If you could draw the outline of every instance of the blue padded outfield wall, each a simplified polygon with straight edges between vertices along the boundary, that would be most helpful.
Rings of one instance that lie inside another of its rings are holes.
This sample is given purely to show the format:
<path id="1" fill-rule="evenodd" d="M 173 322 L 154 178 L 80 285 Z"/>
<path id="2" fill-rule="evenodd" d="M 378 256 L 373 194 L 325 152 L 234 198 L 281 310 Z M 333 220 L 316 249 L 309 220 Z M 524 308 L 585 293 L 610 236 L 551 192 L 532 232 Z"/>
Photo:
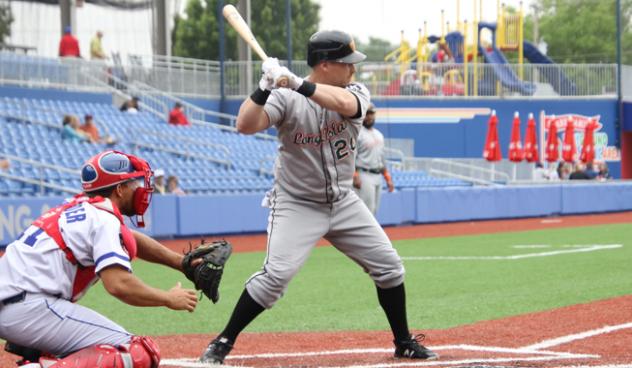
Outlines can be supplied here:
<path id="1" fill-rule="evenodd" d="M 592 183 L 587 182 L 576 184 L 554 184 L 542 186 L 531 186 L 419 188 L 384 194 L 377 218 L 382 225 L 390 225 L 529 217 L 607 212 L 632 210 L 632 182 Z M 260 205 L 263 194 L 245 195 L 183 196 L 154 196 L 146 218 L 147 226 L 144 232 L 157 237 L 187 237 L 201 235 L 220 235 L 242 233 L 265 232 L 267 224 L 268 210 Z M 0 199 L 0 245 L 6 245 L 16 237 L 36 218 L 43 212 L 63 201 L 62 197 Z"/>
<path id="2" fill-rule="evenodd" d="M 601 127 L 595 132 L 595 146 L 597 160 L 607 159 L 610 172 L 616 179 L 620 177 L 621 167 L 619 147 L 619 135 L 615 126 L 617 115 L 617 104 L 615 99 L 471 99 L 373 99 L 373 100 L 377 108 L 376 127 L 384 134 L 385 138 L 410 140 L 414 147 L 414 156 L 421 157 L 468 158 L 481 158 L 487 130 L 487 123 L 492 110 L 496 110 L 499 121 L 498 128 L 503 158 L 507 158 L 514 112 L 518 111 L 521 118 L 521 136 L 523 140 L 526 132 L 528 114 L 533 113 L 537 123 L 545 116 L 573 115 L 577 118 L 585 117 L 596 118 Z M 227 100 L 228 113 L 235 114 L 242 100 Z M 578 155 L 583 141 L 583 132 L 575 132 Z M 632 121 L 632 107 L 628 107 L 629 115 Z M 563 140 L 563 131 L 559 131 L 559 138 Z"/>

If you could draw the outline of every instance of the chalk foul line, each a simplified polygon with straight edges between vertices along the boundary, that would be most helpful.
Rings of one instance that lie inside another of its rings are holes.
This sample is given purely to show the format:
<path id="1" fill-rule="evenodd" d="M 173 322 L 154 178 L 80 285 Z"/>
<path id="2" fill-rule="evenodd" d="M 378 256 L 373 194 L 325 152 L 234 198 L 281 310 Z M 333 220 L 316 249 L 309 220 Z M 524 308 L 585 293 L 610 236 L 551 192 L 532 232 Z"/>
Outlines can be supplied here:
<path id="1" fill-rule="evenodd" d="M 405 261 L 419 261 L 442 260 L 518 260 L 530 258 L 555 256 L 565 254 L 589 252 L 618 249 L 624 246 L 621 244 L 607 244 L 605 245 L 590 245 L 580 248 L 576 248 L 542 252 L 502 256 L 416 256 L 400 257 Z"/>
<path id="2" fill-rule="evenodd" d="M 632 328 L 632 322 L 611 326 L 605 326 L 601 328 L 582 332 L 547 340 L 542 341 L 535 344 L 523 347 L 522 349 L 529 350 L 536 350 L 554 347 L 560 345 L 587 338 L 620 330 Z"/>

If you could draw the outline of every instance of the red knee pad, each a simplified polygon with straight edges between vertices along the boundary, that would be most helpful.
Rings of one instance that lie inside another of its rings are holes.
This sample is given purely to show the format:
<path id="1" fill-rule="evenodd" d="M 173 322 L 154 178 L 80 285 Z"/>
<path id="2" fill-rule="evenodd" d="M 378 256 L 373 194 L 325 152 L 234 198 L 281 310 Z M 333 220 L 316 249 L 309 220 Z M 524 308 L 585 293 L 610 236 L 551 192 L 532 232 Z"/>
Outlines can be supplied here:
<path id="1" fill-rule="evenodd" d="M 150 337 L 140 336 L 133 336 L 127 349 L 133 361 L 133 368 L 158 368 L 160 361 L 160 352 L 158 346 Z"/>
<path id="2" fill-rule="evenodd" d="M 130 343 L 116 347 L 109 345 L 96 345 L 83 349 L 56 361 L 51 365 L 42 365 L 51 368 L 154 368 L 158 368 L 160 360 L 160 353 L 157 345 L 150 337 L 133 336 Z"/>

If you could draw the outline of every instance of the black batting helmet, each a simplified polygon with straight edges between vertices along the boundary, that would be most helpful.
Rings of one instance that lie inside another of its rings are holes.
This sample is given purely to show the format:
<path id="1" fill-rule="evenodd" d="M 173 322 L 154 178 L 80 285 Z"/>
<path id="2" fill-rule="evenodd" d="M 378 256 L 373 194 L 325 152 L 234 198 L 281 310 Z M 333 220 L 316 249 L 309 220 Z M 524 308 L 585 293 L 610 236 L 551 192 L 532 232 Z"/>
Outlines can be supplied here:
<path id="1" fill-rule="evenodd" d="M 323 60 L 334 61 L 344 63 L 355 64 L 367 58 L 363 53 L 356 51 L 354 40 L 351 36 L 343 31 L 321 31 L 317 32 L 311 36 L 308 42 L 308 50 L 307 61 L 309 66 L 313 67 Z"/>

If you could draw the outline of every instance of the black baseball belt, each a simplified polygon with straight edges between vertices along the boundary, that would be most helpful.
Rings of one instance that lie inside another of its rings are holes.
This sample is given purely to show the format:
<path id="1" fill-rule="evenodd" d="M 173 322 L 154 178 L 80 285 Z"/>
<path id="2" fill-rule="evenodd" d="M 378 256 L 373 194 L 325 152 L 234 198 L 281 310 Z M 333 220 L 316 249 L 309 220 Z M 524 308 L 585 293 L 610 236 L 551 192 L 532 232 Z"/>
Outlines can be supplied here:
<path id="1" fill-rule="evenodd" d="M 23 291 L 19 293 L 10 297 L 6 298 L 1 301 L 0 302 L 1 305 L 5 305 L 14 304 L 20 302 L 24 300 L 26 296 L 26 291 Z"/>
<path id="2" fill-rule="evenodd" d="M 374 174 L 382 174 L 383 170 L 384 169 L 371 169 L 359 167 L 357 168 L 359 171 L 368 172 Z"/>

